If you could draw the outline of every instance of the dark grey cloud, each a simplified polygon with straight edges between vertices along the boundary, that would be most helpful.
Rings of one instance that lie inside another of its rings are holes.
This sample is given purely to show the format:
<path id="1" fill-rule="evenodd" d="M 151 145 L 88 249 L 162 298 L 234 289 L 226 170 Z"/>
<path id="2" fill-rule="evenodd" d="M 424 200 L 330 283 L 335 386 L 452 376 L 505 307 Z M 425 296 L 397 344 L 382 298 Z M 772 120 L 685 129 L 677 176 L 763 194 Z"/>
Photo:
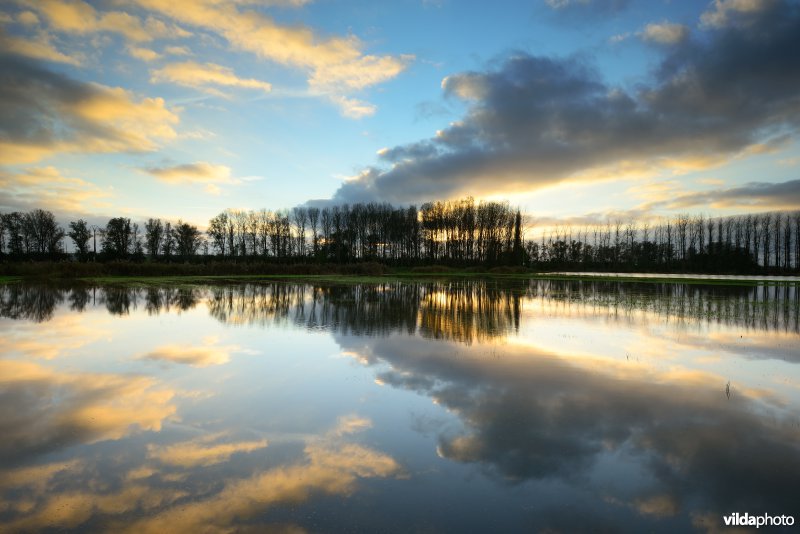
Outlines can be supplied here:
<path id="1" fill-rule="evenodd" d="M 587 60 L 581 57 L 555 58 L 518 53 L 486 72 L 469 72 L 450 76 L 443 81 L 444 97 L 464 100 L 469 105 L 465 116 L 429 139 L 381 151 L 379 166 L 367 168 L 359 178 L 343 184 L 332 199 L 337 202 L 379 200 L 400 203 L 486 192 L 531 190 L 557 182 L 575 173 L 594 168 L 611 167 L 621 161 L 647 166 L 694 160 L 721 161 L 754 144 L 767 144 L 794 139 L 800 122 L 800 56 L 800 7 L 797 3 L 775 1 L 756 11 L 742 12 L 664 50 L 664 56 L 648 83 L 629 89 L 609 86 Z"/>

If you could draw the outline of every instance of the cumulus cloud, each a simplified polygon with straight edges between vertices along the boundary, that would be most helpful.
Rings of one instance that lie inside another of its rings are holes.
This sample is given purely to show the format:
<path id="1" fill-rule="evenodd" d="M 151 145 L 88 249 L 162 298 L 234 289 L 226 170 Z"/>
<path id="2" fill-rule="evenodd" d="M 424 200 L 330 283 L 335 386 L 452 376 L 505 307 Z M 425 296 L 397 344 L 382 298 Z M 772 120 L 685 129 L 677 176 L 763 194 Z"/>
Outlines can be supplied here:
<path id="1" fill-rule="evenodd" d="M 159 388 L 153 378 L 110 374 L 58 372 L 42 365 L 22 361 L 2 360 L 0 364 L 0 406 L 0 429 L 4 437 L 0 446 L 0 464 L 19 465 L 24 460 L 72 445 L 121 438 L 134 432 L 136 427 L 143 430 L 160 430 L 162 422 L 177 411 L 172 401 L 175 392 Z"/>
<path id="2" fill-rule="evenodd" d="M 38 208 L 46 209 L 61 214 L 78 214 L 109 207 L 108 199 L 113 195 L 110 190 L 102 188 L 91 182 L 78 178 L 63 176 L 59 170 L 51 166 L 28 169 L 17 173 L 0 170 L 0 207 L 5 211 L 26 211 Z"/>
<path id="3" fill-rule="evenodd" d="M 164 48 L 164 53 L 171 55 L 187 56 L 192 54 L 191 50 L 185 46 L 168 46 Z"/>
<path id="4" fill-rule="evenodd" d="M 224 436 L 215 434 L 165 446 L 153 445 L 148 445 L 148 458 L 157 460 L 161 463 L 183 467 L 208 466 L 228 461 L 234 454 L 252 452 L 267 447 L 267 440 L 220 442 Z"/>
<path id="5" fill-rule="evenodd" d="M 379 200 L 401 203 L 470 194 L 530 191 L 565 180 L 595 181 L 613 176 L 609 168 L 639 168 L 646 173 L 669 171 L 681 173 L 720 165 L 737 156 L 795 134 L 800 123 L 798 87 L 800 83 L 800 57 L 794 51 L 800 48 L 800 7 L 793 3 L 773 2 L 770 8 L 737 13 L 748 20 L 745 26 L 717 28 L 702 39 L 685 39 L 665 49 L 663 59 L 649 82 L 630 90 L 607 85 L 589 63 L 579 58 L 550 58 L 518 53 L 490 71 L 462 73 L 447 77 L 442 84 L 445 97 L 462 100 L 469 107 L 465 115 L 429 139 L 384 150 L 379 156 L 380 165 L 366 168 L 357 179 L 344 183 L 333 197 L 336 202 Z M 678 34 L 662 29 L 650 34 Z"/>
<path id="6" fill-rule="evenodd" d="M 141 42 L 150 41 L 156 38 L 166 38 L 185 37 L 191 34 L 176 25 L 169 25 L 157 19 L 150 17 L 144 22 L 138 17 L 123 11 L 109 11 L 100 13 L 91 5 L 81 0 L 22 0 L 21 3 L 44 18 L 53 30 L 71 34 L 84 35 L 100 32 L 108 32 L 120 34 L 128 40 L 134 42 Z"/>
<path id="7" fill-rule="evenodd" d="M 668 199 L 658 201 L 649 205 L 648 208 L 659 207 L 666 207 L 672 209 L 684 209 L 697 206 L 709 206 L 713 208 L 770 209 L 797 209 L 800 205 L 800 180 L 792 180 L 778 183 L 768 182 L 752 182 L 740 187 L 726 188 L 719 188 L 707 191 L 674 195 L 670 195 Z"/>
<path id="8" fill-rule="evenodd" d="M 139 359 L 169 362 L 180 364 L 186 364 L 196 367 L 205 367 L 224 364 L 230 361 L 230 356 L 232 352 L 240 351 L 240 347 L 235 345 L 225 346 L 216 344 L 216 339 L 208 338 L 201 346 L 166 345 L 159 347 L 147 353 L 140 356 Z"/>
<path id="9" fill-rule="evenodd" d="M 322 38 L 306 27 L 280 25 L 264 13 L 245 9 L 247 3 L 223 3 L 212 0 L 193 1 L 189 7 L 184 2 L 163 2 L 159 0 L 135 0 L 138 5 L 184 24 L 215 32 L 223 37 L 234 47 L 277 63 L 307 71 L 309 87 L 315 92 L 333 97 L 332 101 L 338 104 L 346 116 L 357 118 L 368 114 L 366 104 L 355 107 L 348 95 L 394 78 L 405 69 L 413 56 L 380 56 L 362 53 L 363 44 L 356 36 Z"/>
<path id="10" fill-rule="evenodd" d="M 197 163 L 184 164 L 172 166 L 143 168 L 142 170 L 165 182 L 175 184 L 187 183 L 214 184 L 232 184 L 239 183 L 239 181 L 231 177 L 231 169 L 227 166 L 203 162 L 195 162 Z"/>
<path id="11" fill-rule="evenodd" d="M 91 83 L 84 83 L 12 56 L 0 56 L 0 164 L 31 163 L 61 152 L 101 153 L 106 152 L 138 152 L 155 150 L 161 141 L 174 138 L 176 134 L 173 128 L 179 121 L 178 116 L 167 108 L 162 98 L 137 98 L 128 90 Z"/>
<path id="12" fill-rule="evenodd" d="M 69 55 L 60 51 L 53 45 L 51 36 L 45 32 L 40 32 L 32 39 L 7 35 L 0 29 L 0 45 L 6 52 L 39 60 L 68 64 L 75 66 L 81 66 L 83 59 L 80 55 Z"/>
<path id="13" fill-rule="evenodd" d="M 153 50 L 143 47 L 132 46 L 128 48 L 129 54 L 133 57 L 147 62 L 154 61 L 161 58 L 161 54 L 158 53 Z"/>
<path id="14" fill-rule="evenodd" d="M 199 89 L 212 94 L 224 96 L 216 87 L 233 87 L 259 90 L 267 93 L 271 92 L 271 83 L 254 79 L 246 79 L 237 77 L 231 68 L 216 64 L 208 63 L 203 64 L 191 61 L 177 63 L 173 63 L 152 72 L 150 81 L 154 83 L 166 82 Z"/>
<path id="15" fill-rule="evenodd" d="M 744 22 L 748 21 L 748 16 L 758 12 L 772 9 L 783 2 L 780 0 L 714 0 L 713 7 L 701 15 L 701 22 L 704 26 L 718 28 L 739 22 Z"/>
<path id="16" fill-rule="evenodd" d="M 595 466 L 609 456 L 630 455 L 651 484 L 623 497 L 639 513 L 657 518 L 690 513 L 694 510 L 723 510 L 737 502 L 759 503 L 763 506 L 791 506 L 787 492 L 800 465 L 800 450 L 794 446 L 799 430 L 790 424 L 797 414 L 784 411 L 783 402 L 764 390 L 740 390 L 729 403 L 719 401 L 724 378 L 708 372 L 688 368 L 621 361 L 594 353 L 552 352 L 533 344 L 504 345 L 501 358 L 486 358 L 487 345 L 464 346 L 404 336 L 361 338 L 336 336 L 341 348 L 365 353 L 376 369 L 389 366 L 397 381 L 385 380 L 386 384 L 428 396 L 459 419 L 459 424 L 438 428 L 438 455 L 453 461 L 478 464 L 512 481 L 547 479 L 569 487 L 576 479 L 581 490 L 593 487 L 589 479 Z M 732 448 L 725 436 L 742 426 L 759 430 Z M 603 499 L 616 497 L 601 481 Z M 772 469 L 779 457 L 786 469 Z M 760 481 L 756 484 L 737 484 L 740 480 Z M 461 357 L 451 358 L 456 349 Z M 760 479 L 758 473 L 771 473 Z"/>
<path id="17" fill-rule="evenodd" d="M 660 44 L 670 45 L 679 43 L 688 38 L 690 31 L 688 27 L 682 24 L 665 22 L 660 23 L 653 23 L 646 25 L 640 34 L 641 38 L 645 41 Z"/>
<path id="18" fill-rule="evenodd" d="M 227 481 L 220 491 L 211 494 L 207 492 L 192 502 L 164 509 L 159 514 L 141 519 L 127 526 L 122 532 L 153 533 L 162 531 L 165 524 L 170 525 L 170 529 L 176 532 L 194 532 L 200 529 L 215 531 L 238 530 L 248 519 L 263 515 L 266 510 L 284 503 L 301 503 L 317 495 L 348 495 L 354 492 L 360 479 L 396 477 L 402 473 L 401 466 L 390 456 L 368 447 L 342 441 L 342 436 L 333 432 L 308 441 L 304 447 L 301 461 L 255 473 L 251 476 Z M 261 442 L 254 442 L 244 448 L 257 447 Z"/>

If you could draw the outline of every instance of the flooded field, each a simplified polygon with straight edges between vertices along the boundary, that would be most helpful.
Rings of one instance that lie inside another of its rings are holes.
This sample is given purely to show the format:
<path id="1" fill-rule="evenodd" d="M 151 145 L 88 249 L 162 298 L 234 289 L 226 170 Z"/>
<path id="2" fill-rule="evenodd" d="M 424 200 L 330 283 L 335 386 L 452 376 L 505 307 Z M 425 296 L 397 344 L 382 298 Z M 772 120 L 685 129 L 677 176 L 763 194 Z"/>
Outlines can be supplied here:
<path id="1" fill-rule="evenodd" d="M 376 532 L 583 531 L 712 532 L 724 530 L 723 516 L 735 513 L 800 515 L 800 292 L 796 285 L 731 286 L 593 281 L 515 280 L 335 285 L 280 283 L 146 287 L 5 285 L 0 293 L 0 532 L 72 531 L 155 532 Z"/>

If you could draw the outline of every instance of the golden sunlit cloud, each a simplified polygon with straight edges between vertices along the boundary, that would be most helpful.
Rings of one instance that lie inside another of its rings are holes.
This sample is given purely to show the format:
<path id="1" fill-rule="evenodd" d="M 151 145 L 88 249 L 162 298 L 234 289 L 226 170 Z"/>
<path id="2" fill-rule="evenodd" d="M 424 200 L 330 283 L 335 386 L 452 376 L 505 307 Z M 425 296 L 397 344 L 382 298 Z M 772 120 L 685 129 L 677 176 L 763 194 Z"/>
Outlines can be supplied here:
<path id="1" fill-rule="evenodd" d="M 714 0 L 713 4 L 713 8 L 705 12 L 701 15 L 701 25 L 713 28 L 720 28 L 729 24 L 732 17 L 739 13 L 755 13 L 770 6 L 770 0 Z"/>
<path id="2" fill-rule="evenodd" d="M 357 119 L 374 115 L 377 108 L 373 105 L 358 99 L 353 99 L 342 96 L 332 96 L 331 101 L 338 105 L 343 115 L 348 118 Z"/>
<path id="3" fill-rule="evenodd" d="M 0 48 L 12 53 L 35 59 L 68 64 L 75 66 L 80 66 L 83 62 L 82 56 L 76 55 L 68 55 L 56 49 L 51 42 L 51 38 L 46 32 L 40 32 L 35 39 L 28 39 L 20 37 L 9 36 L 0 31 Z"/>
<path id="4" fill-rule="evenodd" d="M 196 346 L 168 345 L 160 347 L 139 357 L 141 359 L 169 362 L 180 364 L 186 364 L 196 367 L 206 367 L 214 365 L 221 365 L 230 361 L 230 356 L 232 352 L 238 351 L 240 347 L 235 345 L 227 346 L 217 346 L 213 341 L 203 346 Z"/>
<path id="5" fill-rule="evenodd" d="M 35 363 L 13 360 L 0 360 L 0 384 L 10 399 L 15 399 L 19 412 L 13 416 L 17 423 L 13 427 L 6 424 L 5 448 L 12 448 L 15 454 L 23 454 L 29 446 L 46 447 L 50 444 L 62 446 L 71 442 L 90 443 L 112 439 L 119 439 L 132 433 L 137 426 L 141 430 L 160 430 L 163 421 L 177 411 L 171 401 L 175 393 L 171 390 L 158 388 L 155 379 L 143 376 L 90 373 L 65 373 Z M 40 399 L 34 403 L 22 399 Z"/>
<path id="6" fill-rule="evenodd" d="M 262 472 L 242 480 L 232 481 L 220 492 L 211 497 L 174 507 L 152 517 L 127 525 L 126 532 L 149 533 L 162 532 L 164 525 L 170 525 L 171 532 L 188 533 L 203 530 L 211 532 L 234 530 L 238 522 L 263 513 L 269 508 L 281 503 L 296 503 L 308 500 L 316 493 L 332 495 L 348 495 L 356 490 L 356 483 L 359 478 L 383 478 L 400 475 L 401 467 L 392 457 L 364 446 L 350 443 L 339 443 L 335 430 L 305 445 L 305 458 L 303 462 Z"/>
<path id="7" fill-rule="evenodd" d="M 645 26 L 640 35 L 643 40 L 654 43 L 670 45 L 679 43 L 685 40 L 689 35 L 689 28 L 682 24 L 665 22 L 661 23 L 652 23 Z"/>
<path id="8" fill-rule="evenodd" d="M 190 61 L 181 63 L 173 63 L 152 72 L 150 80 L 152 83 L 167 82 L 198 89 L 219 96 L 226 96 L 213 86 L 234 87 L 260 90 L 268 93 L 272 90 L 270 83 L 254 79 L 245 79 L 237 77 L 231 68 L 211 63 L 202 64 Z"/>
<path id="9" fill-rule="evenodd" d="M 172 184 L 204 184 L 206 192 L 213 195 L 219 195 L 222 191 L 218 184 L 240 184 L 241 180 L 231 177 L 231 169 L 227 166 L 201 162 L 166 167 L 153 167 L 141 169 L 164 182 Z"/>
<path id="10" fill-rule="evenodd" d="M 96 9 L 89 4 L 81 0 L 21 0 L 22 4 L 37 12 L 46 19 L 52 29 L 62 32 L 82 35 L 103 32 L 118 33 L 133 42 L 144 42 L 159 38 L 188 37 L 190 33 L 174 25 L 168 25 L 163 22 L 151 17 L 144 23 L 137 17 L 122 11 L 110 11 L 103 13 L 98 13 Z"/>
<path id="11" fill-rule="evenodd" d="M 92 520 L 115 532 L 162 532 L 167 524 L 171 533 L 228 532 L 237 529 L 241 522 L 263 514 L 272 507 L 284 503 L 301 503 L 319 494 L 347 496 L 356 491 L 358 479 L 400 476 L 403 470 L 393 458 L 368 447 L 344 441 L 342 437 L 371 425 L 369 421 L 356 415 L 343 417 L 334 429 L 315 437 L 310 437 L 303 447 L 303 457 L 294 463 L 256 472 L 249 476 L 225 479 L 222 489 L 210 495 L 207 488 L 171 489 L 153 485 L 157 481 L 183 481 L 187 469 L 195 470 L 229 461 L 234 454 L 258 452 L 267 446 L 267 440 L 243 441 L 224 443 L 225 433 L 214 434 L 170 445 L 148 445 L 147 456 L 152 461 L 132 468 L 123 476 L 126 483 L 121 490 L 109 490 L 99 480 L 79 489 L 71 489 L 53 485 L 53 478 L 64 473 L 87 470 L 86 461 L 78 460 L 11 471 L 0 488 L 28 488 L 34 490 L 28 501 L 17 500 L 12 512 L 17 516 L 0 526 L 11 531 L 31 531 L 54 525 L 64 528 L 76 528 Z M 132 522 L 124 516 L 135 509 L 140 520 Z M 258 531 L 267 531 L 275 525 L 259 524 Z M 341 433 L 342 422 L 351 429 Z"/>
<path id="12" fill-rule="evenodd" d="M 280 26 L 271 18 L 259 12 L 242 10 L 234 3 L 223 3 L 212 0 L 200 0 L 164 2 L 157 0 L 134 0 L 141 6 L 162 14 L 182 23 L 211 30 L 222 36 L 235 48 L 252 53 L 277 63 L 310 71 L 309 84 L 315 91 L 337 97 L 390 80 L 404 70 L 414 56 L 378 56 L 362 54 L 363 45 L 356 36 L 321 38 L 308 28 Z M 333 100 L 339 104 L 345 116 L 357 118 L 369 114 L 367 105 L 360 103 L 356 106 L 352 100 Z"/>
<path id="13" fill-rule="evenodd" d="M 38 16 L 34 13 L 30 11 L 22 11 L 17 17 L 17 21 L 27 26 L 34 26 L 40 23 Z"/>
<path id="14" fill-rule="evenodd" d="M 78 214 L 109 207 L 108 199 L 113 196 L 111 191 L 79 178 L 65 177 L 53 166 L 28 169 L 19 173 L 12 173 L 0 170 L 0 205 L 22 210 L 40 208 L 62 213 Z"/>
<path id="15" fill-rule="evenodd" d="M 143 61 L 148 62 L 154 61 L 161 58 L 161 54 L 158 53 L 150 49 L 142 47 L 131 46 L 128 49 L 129 54 L 134 58 L 139 59 Z"/>
<path id="16" fill-rule="evenodd" d="M 109 334 L 105 327 L 107 320 L 95 319 L 91 328 L 87 326 L 84 320 L 75 314 L 57 315 L 48 321 L 46 331 L 42 331 L 41 325 L 35 322 L 22 322 L 17 324 L 13 331 L 8 332 L 4 341 L 4 355 L 17 355 L 39 359 L 50 360 L 77 350 L 98 340 Z"/>
<path id="17" fill-rule="evenodd" d="M 168 46 L 164 48 L 164 53 L 171 55 L 185 56 L 192 55 L 191 51 L 188 47 L 184 46 Z"/>
<path id="18" fill-rule="evenodd" d="M 268 443 L 266 439 L 254 441 L 243 441 L 223 443 L 213 443 L 223 436 L 217 435 L 211 435 L 187 441 L 165 446 L 148 445 L 148 458 L 157 460 L 162 463 L 186 468 L 198 466 L 208 466 L 228 461 L 233 454 L 251 452 L 268 447 Z"/>
<path id="19" fill-rule="evenodd" d="M 9 111 L 5 121 L 14 121 L 13 133 L 0 140 L 0 164 L 12 164 L 29 163 L 64 152 L 94 153 L 151 151 L 157 149 L 162 141 L 174 139 L 177 135 L 173 128 L 179 121 L 179 117 L 166 107 L 162 98 L 136 98 L 132 93 L 122 88 L 79 82 L 63 75 L 36 67 L 18 69 L 15 60 L 6 58 L 8 83 L 0 87 L 3 109 Z"/>
<path id="20" fill-rule="evenodd" d="M 72 460 L 28 467 L 24 467 L 13 469 L 0 473 L 0 489 L 17 488 L 33 488 L 39 491 L 43 490 L 54 476 L 65 471 L 75 471 L 83 467 L 85 464 L 82 460 L 76 459 Z"/>

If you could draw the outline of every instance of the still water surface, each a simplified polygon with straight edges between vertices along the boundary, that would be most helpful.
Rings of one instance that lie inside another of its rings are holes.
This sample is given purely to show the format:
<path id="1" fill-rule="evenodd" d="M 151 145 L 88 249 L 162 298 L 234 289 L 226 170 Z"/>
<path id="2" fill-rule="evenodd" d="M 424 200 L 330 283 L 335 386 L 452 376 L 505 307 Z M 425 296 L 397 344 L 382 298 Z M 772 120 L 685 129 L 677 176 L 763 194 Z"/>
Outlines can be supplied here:
<path id="1" fill-rule="evenodd" d="M 800 295 L 796 286 L 728 287 L 654 283 L 515 281 L 344 285 L 278 283 L 173 287 L 51 287 L 17 284 L 0 287 L 0 531 L 250 532 L 719 531 L 724 513 L 800 514 Z"/>

